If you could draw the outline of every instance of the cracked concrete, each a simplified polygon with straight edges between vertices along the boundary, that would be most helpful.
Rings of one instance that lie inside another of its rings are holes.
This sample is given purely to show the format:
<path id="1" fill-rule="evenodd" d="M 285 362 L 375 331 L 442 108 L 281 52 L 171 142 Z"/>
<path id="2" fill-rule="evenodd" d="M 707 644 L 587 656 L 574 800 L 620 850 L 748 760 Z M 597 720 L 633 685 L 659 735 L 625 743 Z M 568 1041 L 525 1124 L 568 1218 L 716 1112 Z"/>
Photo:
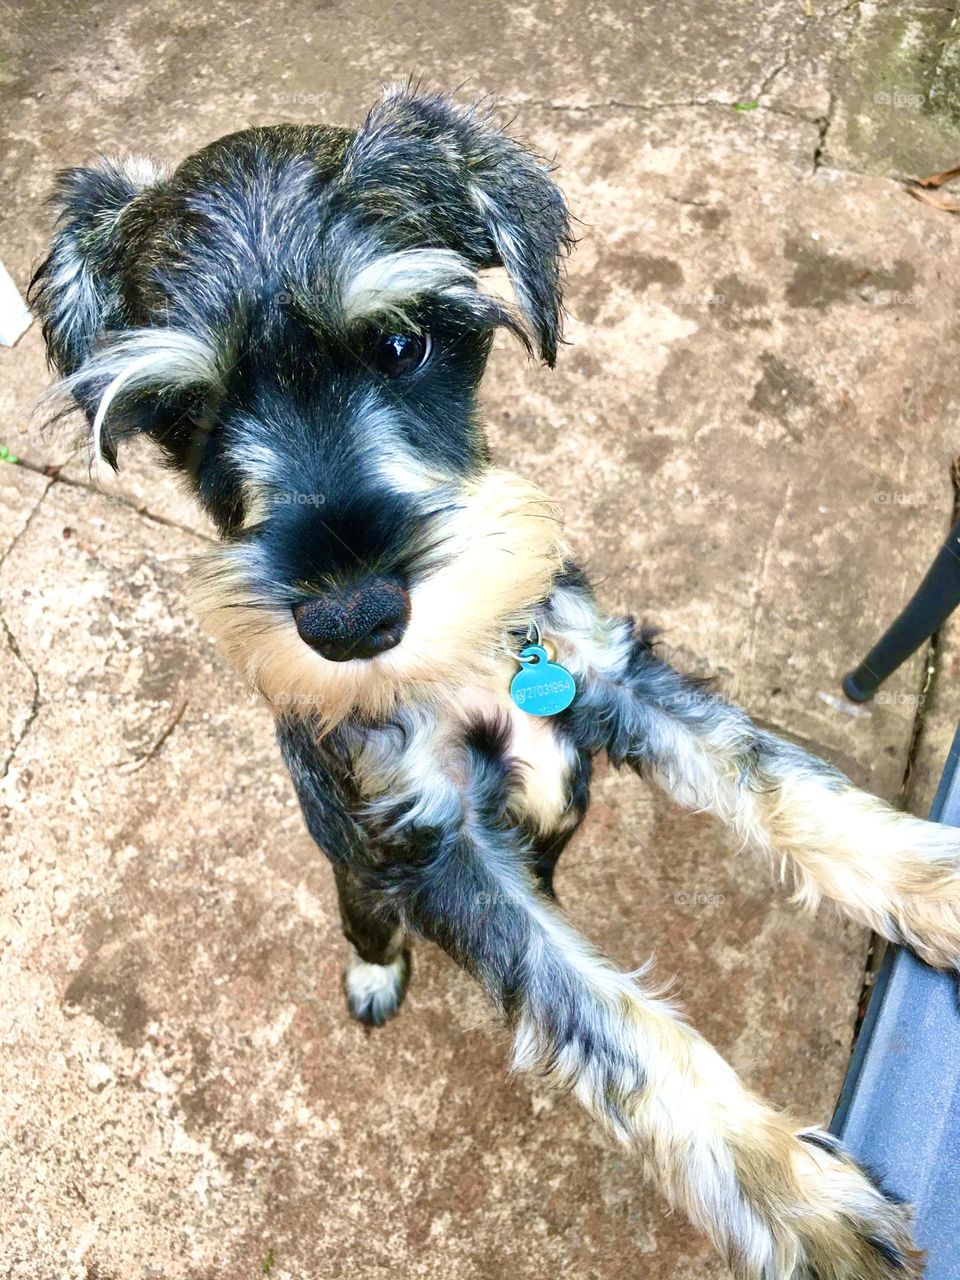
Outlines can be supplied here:
<path id="1" fill-rule="evenodd" d="M 36 719 L 41 703 L 40 683 L 38 675 L 24 658 L 15 638 L 4 618 L 0 614 L 0 628 L 3 632 L 9 651 L 26 671 L 33 686 L 32 694 L 25 712 L 20 708 L 21 725 L 14 728 L 14 739 L 0 766 L 0 781 L 7 777 L 17 751 Z"/>
<path id="2" fill-rule="evenodd" d="M 950 67 L 926 38 L 951 29 L 952 5 L 924 4 L 613 5 L 375 3 L 361 8 L 292 0 L 279 11 L 222 0 L 206 9 L 104 0 L 79 8 L 32 0 L 3 30 L 0 252 L 21 285 L 47 234 L 41 204 L 57 167 L 132 148 L 170 162 L 229 129 L 281 119 L 353 121 L 385 80 L 413 73 L 507 103 L 514 132 L 557 161 L 582 240 L 569 266 L 569 337 L 555 374 L 530 367 L 505 340 L 495 345 L 483 398 L 500 460 L 536 476 L 563 503 L 575 548 L 592 567 L 608 605 L 657 622 L 681 666 L 712 673 L 760 719 L 836 762 L 863 786 L 925 812 L 960 712 L 960 633 L 952 623 L 938 640 L 938 677 L 920 705 L 927 654 L 917 655 L 866 709 L 843 703 L 837 682 L 904 602 L 949 525 L 957 441 L 959 223 L 908 198 L 892 178 L 955 161 L 960 135 L 946 108 L 876 103 L 876 94 L 932 93 Z M 722 1276 L 708 1249 L 646 1192 L 629 1162 L 535 1083 L 504 1080 L 505 1049 L 476 990 L 436 952 L 420 947 L 408 1005 L 396 1023 L 370 1036 L 345 1020 L 338 980 L 343 953 L 329 872 L 305 834 L 264 713 L 224 668 L 188 616 L 183 582 L 211 529 L 145 446 L 128 448 L 110 494 L 92 492 L 85 460 L 64 440 L 42 437 L 31 411 L 47 377 L 37 329 L 0 357 L 0 437 L 25 463 L 0 466 L 0 827 L 0 1181 L 0 1226 L 10 1280 L 214 1280 L 419 1277 L 423 1280 Z M 677 813 L 634 780 L 600 770 L 590 822 L 562 862 L 558 888 L 577 924 L 625 966 L 655 955 L 699 1026 L 758 1090 L 818 1121 L 829 1116 L 846 1063 L 868 942 L 863 933 L 828 916 L 801 918 L 709 820 Z"/>
<path id="3" fill-rule="evenodd" d="M 0 608 L 0 630 L 3 636 L 3 652 L 0 661 L 0 679 L 3 689 L 4 723 L 3 738 L 0 742 L 0 782 L 7 777 L 16 752 L 34 723 L 40 704 L 40 686 L 38 674 L 25 657 L 3 613 Z M 0 469 L 0 498 L 4 499 L 0 519 L 0 571 L 28 528 L 49 488 L 50 480 L 38 484 L 24 469 L 7 465 Z"/>

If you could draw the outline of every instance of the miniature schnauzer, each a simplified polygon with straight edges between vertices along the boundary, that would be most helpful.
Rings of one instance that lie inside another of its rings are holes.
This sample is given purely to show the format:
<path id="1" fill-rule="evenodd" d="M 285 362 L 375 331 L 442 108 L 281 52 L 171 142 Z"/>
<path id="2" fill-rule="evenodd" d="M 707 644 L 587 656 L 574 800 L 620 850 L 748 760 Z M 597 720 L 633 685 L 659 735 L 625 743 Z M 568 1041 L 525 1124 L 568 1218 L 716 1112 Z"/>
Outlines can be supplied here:
<path id="1" fill-rule="evenodd" d="M 555 861 L 587 812 L 592 760 L 599 751 L 647 776 L 684 805 L 717 813 L 787 878 L 809 908 L 826 898 L 864 925 L 944 969 L 960 962 L 960 834 L 896 811 L 667 665 L 633 619 L 606 617 L 567 551 L 556 509 L 530 480 L 492 466 L 475 398 L 495 329 L 505 327 L 551 366 L 561 334 L 561 262 L 572 243 L 566 206 L 544 163 L 500 131 L 487 113 L 408 88 L 388 91 L 357 130 L 288 124 L 242 131 L 214 142 L 168 173 L 144 161 L 112 161 L 61 175 L 54 242 L 31 287 L 61 391 L 85 412 L 95 465 L 115 466 L 119 441 L 144 432 L 188 479 L 223 538 L 197 575 L 197 605 L 224 651 L 268 702 L 309 832 L 332 863 L 350 955 L 345 984 L 351 1015 L 376 1026 L 396 1012 L 410 979 L 409 940 L 434 941 L 480 983 L 515 1034 L 514 1067 L 543 1073 L 636 1154 L 645 1173 L 714 1241 L 736 1275 L 751 1280 L 883 1280 L 920 1274 L 921 1256 L 911 1244 L 910 1213 L 823 1130 L 802 1126 L 754 1095 L 643 974 L 622 974 L 568 924 L 551 892 Z M 515 303 L 481 288 L 480 271 L 505 267 Z"/>

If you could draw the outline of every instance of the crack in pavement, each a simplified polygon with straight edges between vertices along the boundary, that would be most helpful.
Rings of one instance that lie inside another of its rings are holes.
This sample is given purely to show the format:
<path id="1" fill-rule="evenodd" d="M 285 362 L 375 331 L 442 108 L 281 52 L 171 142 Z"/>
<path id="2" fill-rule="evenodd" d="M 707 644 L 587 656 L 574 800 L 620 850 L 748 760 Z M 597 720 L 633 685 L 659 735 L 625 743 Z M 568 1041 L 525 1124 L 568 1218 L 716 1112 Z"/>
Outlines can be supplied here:
<path id="1" fill-rule="evenodd" d="M 742 104 L 742 98 L 726 98 L 694 97 L 651 102 L 628 102 L 613 98 L 583 104 L 555 102 L 547 99 L 501 99 L 499 105 L 518 109 L 531 107 L 561 113 L 565 112 L 586 114 L 591 112 L 609 110 L 621 110 L 651 114 L 669 110 L 687 108 L 722 108 L 731 111 Z M 758 103 L 755 109 L 814 125 L 818 119 L 799 112 L 792 112 Z"/>
<path id="2" fill-rule="evenodd" d="M 827 114 L 818 120 L 818 141 L 814 151 L 812 169 L 815 173 L 828 166 L 823 166 L 823 156 L 829 131 L 832 125 L 836 102 L 835 94 L 831 88 L 829 95 L 829 101 Z"/>
<path id="3" fill-rule="evenodd" d="M 923 664 L 916 710 L 913 721 L 898 795 L 893 803 L 897 809 L 914 813 L 914 768 L 923 738 L 929 701 L 934 693 L 943 665 L 943 651 L 939 629 L 921 649 Z M 856 1044 L 867 1003 L 888 945 L 880 935 L 871 932 L 870 942 L 864 962 L 864 969 L 858 1006 L 859 1014 L 855 1025 L 851 1047 Z M 955 468 L 952 472 L 952 494 L 951 527 L 960 517 L 960 486 Z"/>
<path id="4" fill-rule="evenodd" d="M 556 102 L 551 99 L 498 99 L 498 105 L 514 108 L 533 107 L 559 112 L 586 113 L 594 111 L 616 109 L 654 113 L 668 109 L 703 106 L 733 109 L 743 102 L 743 94 L 729 99 L 705 97 L 684 98 L 659 102 L 630 102 L 614 99 L 582 104 Z M 765 104 L 758 100 L 769 93 L 776 79 L 791 65 L 798 43 L 806 33 L 818 24 L 837 18 L 855 8 L 857 12 L 854 27 L 860 22 L 862 5 L 843 0 L 836 6 L 819 13 L 811 12 L 804 15 L 787 41 L 779 62 L 763 75 L 756 90 L 757 108 L 779 116 L 818 125 L 823 118 Z"/>
<path id="5" fill-rule="evenodd" d="M 862 7 L 860 3 L 843 0 L 833 8 L 825 10 L 821 13 L 813 12 L 812 7 L 812 0 L 808 0 L 811 6 L 802 19 L 798 27 L 786 45 L 781 63 L 774 67 L 763 79 L 757 97 L 761 98 L 769 92 L 778 76 L 791 65 L 798 43 L 806 33 L 824 21 L 830 21 L 856 9 L 856 14 L 850 30 L 854 30 L 860 20 Z"/>
<path id="6" fill-rule="evenodd" d="M 12 746 L 0 765 L 0 783 L 7 778 L 17 753 L 26 739 L 44 703 L 39 675 L 28 660 L 4 615 L 0 611 L 0 629 L 10 650 L 29 675 L 33 688 L 32 698 L 26 719 Z M 35 517 L 55 485 L 63 485 L 102 494 L 103 490 L 68 477 L 46 475 L 41 467 L 20 463 L 31 472 L 45 476 L 47 483 L 26 516 L 22 526 L 0 557 L 0 571 L 27 532 Z M 214 544 L 216 539 L 137 507 L 133 503 L 119 495 L 106 495 L 121 503 L 140 517 L 157 524 L 176 529 L 199 540 Z M 175 725 L 176 721 L 151 750 L 151 757 L 167 738 Z"/>
<path id="7" fill-rule="evenodd" d="M 831 66 L 828 78 L 828 107 L 826 115 L 817 120 L 819 136 L 813 159 L 813 171 L 817 172 L 822 168 L 833 168 L 823 164 L 823 158 L 826 147 L 828 134 L 834 122 L 834 117 L 837 105 L 836 78 L 838 63 L 843 59 L 839 59 Z M 857 37 L 858 31 L 863 23 L 863 3 L 852 5 L 846 4 L 843 8 L 854 10 L 854 19 L 847 34 L 844 49 L 848 48 Z M 833 169 L 834 172 L 857 172 L 849 169 Z M 877 174 L 871 176 L 886 176 Z"/>
<path id="8" fill-rule="evenodd" d="M 614 99 L 580 105 L 556 103 L 539 99 L 505 100 L 502 104 L 513 108 L 531 107 L 553 111 L 586 114 L 593 112 L 622 110 L 653 115 L 672 110 L 692 109 L 696 108 L 729 111 L 736 110 L 740 104 L 738 100 L 703 98 L 692 98 L 653 103 L 630 103 Z M 805 124 L 817 129 L 817 138 L 811 158 L 811 173 L 828 167 L 831 172 L 847 173 L 857 176 L 869 176 L 900 185 L 900 181 L 881 174 L 822 164 L 822 156 L 828 130 L 832 124 L 836 98 L 831 89 L 827 116 L 813 116 L 759 102 L 751 110 Z"/>
<path id="9" fill-rule="evenodd" d="M 0 781 L 5 780 L 9 774 L 14 758 L 28 735 L 36 719 L 43 704 L 39 676 L 25 656 L 4 616 L 0 613 L 0 626 L 5 636 L 8 647 L 18 661 L 26 670 L 33 684 L 33 693 L 30 707 L 24 724 L 0 767 Z M 43 491 L 38 497 L 21 528 L 0 558 L 1 569 L 29 528 L 33 520 L 50 491 L 54 482 L 49 480 Z"/>
<path id="10" fill-rule="evenodd" d="M 23 725 L 12 746 L 0 767 L 0 781 L 5 780 L 9 774 L 14 758 L 28 735 L 38 715 L 43 702 L 38 674 L 27 660 L 19 646 L 5 618 L 0 613 L 0 628 L 3 632 L 10 650 L 28 673 L 32 681 L 33 691 L 30 707 Z"/>
<path id="11" fill-rule="evenodd" d="M 837 98 L 834 87 L 837 62 L 832 63 L 828 71 L 828 105 L 825 115 L 813 115 L 764 102 L 779 77 L 791 66 L 799 43 L 807 32 L 819 24 L 853 13 L 853 18 L 842 45 L 846 48 L 863 21 L 863 4 L 842 0 L 839 4 L 821 13 L 807 13 L 787 42 L 780 60 L 762 78 L 756 93 L 756 105 L 751 109 L 817 127 L 818 136 L 812 155 L 811 172 L 816 173 L 822 169 L 859 176 L 868 176 L 895 183 L 899 181 L 874 171 L 824 165 L 823 160 L 829 132 L 834 122 Z M 742 105 L 743 98 L 692 97 L 656 102 L 629 102 L 612 98 L 580 105 L 544 99 L 504 99 L 501 104 L 512 108 L 532 107 L 558 112 L 588 114 L 592 112 L 616 110 L 654 114 L 667 110 L 700 108 L 732 110 Z"/>
<path id="12" fill-rule="evenodd" d="M 52 476 L 49 472 L 50 464 L 41 464 L 21 457 L 16 465 L 48 479 L 51 484 L 63 485 L 99 495 L 123 505 L 137 515 L 160 526 L 177 530 L 212 545 L 219 545 L 219 541 L 215 536 L 203 533 L 178 521 L 154 512 L 121 493 L 112 493 L 93 482 L 88 482 L 58 473 Z"/>
<path id="13" fill-rule="evenodd" d="M 920 688 L 901 786 L 898 807 L 909 810 L 913 799 L 913 782 L 914 766 L 919 755 L 928 710 L 944 665 L 944 658 L 941 626 L 930 638 L 922 649 L 924 663 Z M 950 523 L 951 529 L 960 519 L 960 479 L 955 461 L 951 468 L 951 499 Z"/>
<path id="14" fill-rule="evenodd" d="M 47 477 L 47 483 L 29 511 L 22 526 L 15 535 L 6 549 L 0 556 L 0 569 L 4 565 L 28 529 L 40 507 L 46 498 L 54 482 L 52 478 Z"/>
<path id="15" fill-rule="evenodd" d="M 612 99 L 584 104 L 562 103 L 533 98 L 502 100 L 501 105 L 513 108 L 535 108 L 559 113 L 584 114 L 619 110 L 654 115 L 673 110 L 703 109 L 731 111 L 742 105 L 736 100 L 705 98 L 681 99 L 650 103 L 635 103 Z M 823 157 L 829 131 L 833 125 L 837 101 L 836 93 L 831 88 L 826 115 L 815 116 L 759 102 L 750 111 L 772 115 L 816 128 L 817 136 L 811 159 L 811 173 L 827 172 L 888 183 L 902 190 L 904 179 L 866 167 L 862 168 L 824 163 Z"/>

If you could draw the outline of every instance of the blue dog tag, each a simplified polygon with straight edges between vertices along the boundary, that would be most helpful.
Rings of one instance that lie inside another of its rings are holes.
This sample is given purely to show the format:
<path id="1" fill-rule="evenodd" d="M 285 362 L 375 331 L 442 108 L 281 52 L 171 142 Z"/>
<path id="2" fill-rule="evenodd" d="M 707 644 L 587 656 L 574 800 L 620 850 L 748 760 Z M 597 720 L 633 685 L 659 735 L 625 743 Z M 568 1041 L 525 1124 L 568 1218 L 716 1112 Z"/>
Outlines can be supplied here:
<path id="1" fill-rule="evenodd" d="M 524 667 L 511 679 L 510 697 L 519 708 L 534 716 L 545 717 L 556 715 L 570 706 L 576 695 L 576 686 L 573 676 L 562 666 L 550 660 L 548 653 L 541 645 L 531 644 L 524 647 L 518 656 Z"/>

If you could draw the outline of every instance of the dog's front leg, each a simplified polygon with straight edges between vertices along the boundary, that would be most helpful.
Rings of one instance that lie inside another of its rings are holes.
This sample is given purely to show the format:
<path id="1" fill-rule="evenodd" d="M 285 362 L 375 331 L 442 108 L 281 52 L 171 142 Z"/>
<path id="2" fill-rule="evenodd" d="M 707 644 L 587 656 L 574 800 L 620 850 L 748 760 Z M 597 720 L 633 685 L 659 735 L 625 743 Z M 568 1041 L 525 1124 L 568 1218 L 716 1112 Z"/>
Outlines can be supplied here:
<path id="1" fill-rule="evenodd" d="M 682 675 L 660 659 L 629 619 L 606 620 L 597 616 L 584 594 L 560 602 L 563 626 L 557 632 L 565 660 L 580 680 L 580 693 L 571 711 L 579 740 L 594 749 L 606 749 L 615 763 L 627 763 L 659 783 L 684 806 L 713 812 L 734 827 L 746 843 L 771 857 L 779 871 L 793 882 L 799 899 L 812 907 L 825 897 L 892 942 L 905 943 L 936 968 L 960 968 L 960 832 L 903 813 L 854 787 L 840 772 L 798 747 L 761 728 L 702 683 Z"/>
<path id="2" fill-rule="evenodd" d="M 711 1237 L 738 1276 L 750 1280 L 884 1280 L 916 1274 L 905 1209 L 885 1196 L 830 1136 L 797 1126 L 749 1092 L 721 1057 L 661 997 L 635 978 L 619 972 L 571 928 L 557 908 L 537 887 L 518 835 L 504 824 L 503 774 L 499 758 L 474 744 L 447 780 L 441 763 L 431 770 L 429 802 L 416 809 L 404 802 L 392 814 L 383 810 L 385 860 L 369 873 L 378 890 L 386 893 L 406 928 L 436 942 L 480 982 L 515 1032 L 514 1066 L 540 1072 L 562 1090 L 571 1092 L 602 1125 L 635 1153 L 666 1197 Z"/>
<path id="3" fill-rule="evenodd" d="M 348 1011 L 353 1018 L 368 1026 L 381 1026 L 399 1010 L 409 984 L 410 954 L 400 920 L 391 903 L 371 886 L 369 878 L 357 871 L 371 862 L 372 854 L 367 838 L 351 813 L 356 804 L 347 793 L 350 765 L 338 750 L 336 740 L 321 740 L 308 721 L 282 717 L 277 724 L 279 742 L 299 799 L 307 829 L 333 865 L 343 932 L 351 948 L 343 979 Z"/>
<path id="4" fill-rule="evenodd" d="M 354 1019 L 370 1027 L 381 1026 L 398 1012 L 406 994 L 411 970 L 410 950 L 400 920 L 385 901 L 370 892 L 365 881 L 343 862 L 335 861 L 333 867 L 337 888 L 343 932 L 350 945 L 350 953 L 343 980 L 348 1011 Z"/>

